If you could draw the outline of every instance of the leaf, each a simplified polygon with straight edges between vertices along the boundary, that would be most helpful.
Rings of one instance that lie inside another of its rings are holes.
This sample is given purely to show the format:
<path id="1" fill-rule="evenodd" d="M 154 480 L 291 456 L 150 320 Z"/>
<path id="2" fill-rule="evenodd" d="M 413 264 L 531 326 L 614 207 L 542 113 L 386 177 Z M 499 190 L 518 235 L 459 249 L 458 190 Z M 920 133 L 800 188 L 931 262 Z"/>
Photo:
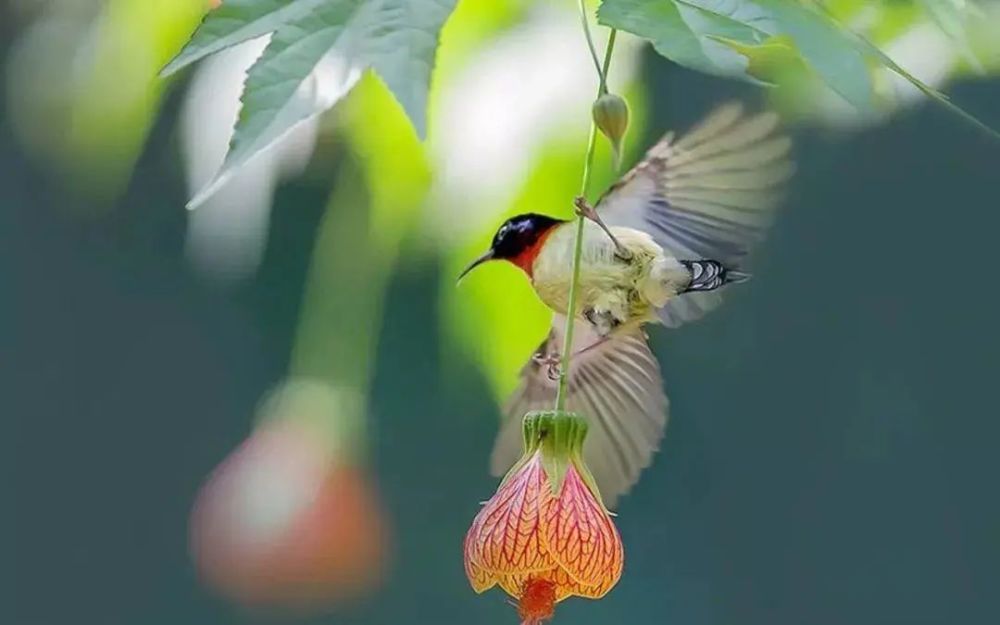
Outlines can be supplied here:
<path id="1" fill-rule="evenodd" d="M 166 77 L 205 57 L 248 40 L 269 34 L 288 22 L 306 15 L 326 0 L 226 0 L 221 6 L 207 14 L 199 28 L 177 56 L 161 71 L 161 76 Z"/>
<path id="2" fill-rule="evenodd" d="M 787 35 L 780 35 L 769 38 L 761 44 L 750 45 L 721 37 L 711 36 L 712 39 L 724 44 L 745 57 L 747 61 L 747 73 L 760 81 L 773 84 L 783 83 L 792 78 L 799 80 L 810 77 L 810 68 Z"/>
<path id="3" fill-rule="evenodd" d="M 834 91 L 862 111 L 875 109 L 875 102 L 870 73 L 863 51 L 858 49 L 849 32 L 844 29 L 834 20 L 800 3 L 787 0 L 757 0 L 779 24 L 780 31 L 772 34 L 784 34 L 790 36 L 802 56 Z"/>
<path id="4" fill-rule="evenodd" d="M 604 1 L 599 9 L 598 18 L 601 23 L 635 34 L 650 40 L 657 52 L 679 64 L 702 72 L 736 78 L 746 78 L 747 61 L 744 57 L 715 39 L 722 39 L 747 45 L 754 45 L 765 39 L 757 30 L 730 19 L 704 12 L 684 4 L 671 1 L 628 0 Z"/>
<path id="5" fill-rule="evenodd" d="M 600 22 L 650 39 L 658 52 L 680 64 L 705 72 L 744 78 L 748 77 L 746 57 L 733 48 L 733 43 L 745 46 L 758 46 L 777 36 L 789 36 L 801 55 L 835 92 L 862 111 L 874 108 L 874 95 L 868 70 L 864 57 L 837 25 L 818 13 L 798 3 L 783 0 L 604 0 L 598 14 Z"/>
<path id="6" fill-rule="evenodd" d="M 970 124 L 996 139 L 1000 140 L 1000 133 L 990 127 L 986 124 L 951 101 L 946 95 L 917 78 L 898 64 L 868 39 L 849 30 L 845 29 L 859 49 L 878 62 L 906 80 L 932 100 L 949 110 Z M 811 4 L 821 10 L 823 6 L 815 0 L 810 0 Z"/>
<path id="7" fill-rule="evenodd" d="M 408 115 L 419 136 L 424 136 L 428 89 L 440 30 L 457 0 L 294 0 L 285 3 L 274 0 L 228 0 L 217 10 L 209 14 L 184 50 L 164 71 L 173 71 L 222 49 L 271 32 L 270 44 L 249 71 L 242 100 L 243 104 L 227 157 L 215 179 L 188 204 L 194 208 L 230 179 L 231 173 L 304 121 L 335 105 L 354 85 L 365 68 L 372 68 L 380 75 Z"/>
<path id="8" fill-rule="evenodd" d="M 364 27 L 366 31 L 360 56 L 368 60 L 407 112 L 419 135 L 423 137 L 425 133 L 427 100 L 440 30 L 455 6 L 457 0 L 366 0 L 364 8 L 371 10 L 367 20 L 360 21 L 355 27 L 360 30 Z"/>
<path id="9" fill-rule="evenodd" d="M 316 22 L 322 17 L 314 14 L 307 14 L 293 22 L 285 25 L 272 35 L 270 42 L 248 73 L 242 98 L 242 107 L 225 160 L 215 178 L 189 202 L 188 207 L 194 209 L 228 182 L 234 172 L 259 153 L 272 145 L 301 123 L 333 106 L 354 84 L 360 76 L 360 68 L 351 65 L 342 57 L 331 55 L 324 63 L 321 76 L 317 69 L 344 31 L 343 25 L 319 29 Z M 324 16 L 334 17 L 328 8 Z"/>
<path id="10" fill-rule="evenodd" d="M 603 0 L 597 16 L 602 24 L 630 32 L 650 40 L 657 51 L 677 63 L 705 72 L 741 77 L 751 73 L 747 58 L 740 54 L 740 49 L 752 50 L 774 37 L 788 37 L 804 60 L 831 89 L 860 110 L 867 111 L 876 108 L 868 64 L 873 63 L 887 68 L 905 79 L 926 95 L 972 124 L 998 138 L 1000 134 L 953 103 L 941 93 L 918 79 L 896 63 L 869 40 L 841 25 L 818 0 Z M 739 66 L 731 56 L 707 53 L 706 40 L 728 48 L 730 53 L 744 57 Z M 777 50 L 772 48 L 767 51 L 773 55 Z M 938 0 L 953 3 L 958 0 Z"/>

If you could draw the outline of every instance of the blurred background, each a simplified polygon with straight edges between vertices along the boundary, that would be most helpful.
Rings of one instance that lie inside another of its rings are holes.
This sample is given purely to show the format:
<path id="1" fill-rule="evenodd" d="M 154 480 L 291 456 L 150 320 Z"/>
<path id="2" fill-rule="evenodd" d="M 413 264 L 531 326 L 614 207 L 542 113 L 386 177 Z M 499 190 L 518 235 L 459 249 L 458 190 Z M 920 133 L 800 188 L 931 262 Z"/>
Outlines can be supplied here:
<path id="1" fill-rule="evenodd" d="M 463 575 L 461 540 L 475 512 L 497 485 L 485 466 L 503 398 L 546 329 L 547 315 L 512 267 L 485 267 L 455 289 L 454 278 L 506 215 L 530 211 L 567 215 L 579 182 L 595 79 L 572 0 L 462 0 L 443 32 L 431 100 L 430 137 L 422 144 L 380 81 L 347 68 L 329 68 L 355 87 L 332 111 L 294 131 L 193 213 L 183 205 L 219 167 L 237 109 L 242 73 L 260 51 L 260 43 L 241 45 L 165 82 L 156 73 L 182 45 L 207 7 L 206 0 L 9 0 L 0 3 L 0 418 L 6 511 L 0 518 L 4 560 L 0 622 L 13 625 L 231 623 L 512 623 L 517 617 L 498 590 L 476 597 Z M 624 578 L 605 600 L 561 604 L 556 622 L 714 624 L 1000 622 L 999 412 L 993 385 L 1000 366 L 1000 300 L 996 285 L 1000 144 L 883 75 L 875 76 L 886 103 L 884 116 L 860 120 L 816 84 L 804 82 L 769 91 L 701 75 L 668 63 L 635 40 L 623 36 L 611 72 L 611 88 L 628 96 L 633 112 L 626 164 L 667 129 L 684 129 L 721 100 L 736 97 L 783 110 L 795 126 L 799 172 L 787 207 L 754 260 L 755 280 L 709 318 L 678 331 L 652 330 L 672 404 L 671 423 L 657 461 L 616 511 L 627 553 Z M 826 3 L 910 69 L 992 126 L 1000 128 L 1000 15 L 991 4 L 958 41 L 914 1 Z M 211 530 L 220 518 L 271 541 L 276 551 L 249 555 Z M 291 560 L 297 550 L 324 551 L 345 564 L 337 571 L 299 571 Z M 607 148 L 600 145 L 595 191 L 614 179 Z M 258 566 L 288 574 L 279 590 L 246 572 Z M 316 584 L 336 591 L 314 610 Z"/>

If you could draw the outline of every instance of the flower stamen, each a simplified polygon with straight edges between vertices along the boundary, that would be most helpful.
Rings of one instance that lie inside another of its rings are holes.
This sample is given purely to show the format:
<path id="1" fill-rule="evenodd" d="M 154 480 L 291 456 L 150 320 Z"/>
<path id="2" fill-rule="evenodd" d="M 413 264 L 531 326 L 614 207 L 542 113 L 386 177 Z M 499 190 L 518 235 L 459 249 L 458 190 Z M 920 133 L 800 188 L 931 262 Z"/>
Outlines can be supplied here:
<path id="1" fill-rule="evenodd" d="M 553 617 L 556 598 L 556 583 L 543 578 L 529 577 L 524 583 L 518 605 L 518 613 L 522 621 L 522 625 L 540 625 Z"/>

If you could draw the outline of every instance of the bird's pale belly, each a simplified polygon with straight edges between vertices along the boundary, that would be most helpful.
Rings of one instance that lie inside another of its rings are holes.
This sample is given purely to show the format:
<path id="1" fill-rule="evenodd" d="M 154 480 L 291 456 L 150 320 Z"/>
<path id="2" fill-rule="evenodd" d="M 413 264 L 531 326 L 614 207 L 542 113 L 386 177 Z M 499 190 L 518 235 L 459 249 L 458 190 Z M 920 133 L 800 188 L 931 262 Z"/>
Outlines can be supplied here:
<path id="1" fill-rule="evenodd" d="M 616 320 L 616 324 L 631 326 L 656 319 L 655 308 L 664 304 L 672 287 L 661 279 L 651 285 L 651 276 L 654 266 L 661 267 L 667 262 L 662 250 L 647 234 L 628 228 L 612 228 L 613 233 L 632 255 L 627 260 L 620 257 L 609 237 L 595 225 L 587 221 L 584 233 L 577 310 L 581 315 L 588 310 L 609 314 Z M 568 293 L 571 280 L 575 230 L 575 224 L 570 223 L 559 227 L 550 236 L 534 262 L 532 279 L 535 290 L 542 301 L 554 311 L 565 314 L 568 308 Z"/>

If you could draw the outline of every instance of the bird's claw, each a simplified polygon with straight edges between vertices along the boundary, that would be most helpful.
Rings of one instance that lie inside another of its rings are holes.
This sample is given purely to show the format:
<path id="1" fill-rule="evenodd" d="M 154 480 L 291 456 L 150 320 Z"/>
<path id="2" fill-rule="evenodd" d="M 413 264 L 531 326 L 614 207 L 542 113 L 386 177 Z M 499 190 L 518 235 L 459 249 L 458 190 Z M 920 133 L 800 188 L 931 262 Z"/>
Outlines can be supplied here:
<path id="1" fill-rule="evenodd" d="M 621 260 L 625 262 L 631 261 L 633 257 L 632 252 L 622 245 L 603 221 L 594 207 L 588 203 L 585 197 L 581 196 L 577 196 L 574 200 L 575 212 L 577 216 L 591 220 L 603 230 L 611 240 L 616 248 L 616 256 Z"/>
<path id="2" fill-rule="evenodd" d="M 594 221 L 598 221 L 596 210 L 587 201 L 585 197 L 581 196 L 577 196 L 574 200 L 575 212 L 578 216 L 584 217 Z"/>
<path id="3" fill-rule="evenodd" d="M 533 361 L 541 367 L 544 367 L 548 378 L 553 381 L 558 380 L 561 376 L 561 357 L 556 353 L 543 354 L 537 353 L 532 356 Z"/>
<path id="4" fill-rule="evenodd" d="M 614 329 L 621 325 L 622 321 L 619 319 L 610 311 L 605 310 L 599 311 L 593 308 L 588 308 L 583 311 L 583 316 L 591 325 L 594 330 L 602 339 L 608 337 Z"/>

